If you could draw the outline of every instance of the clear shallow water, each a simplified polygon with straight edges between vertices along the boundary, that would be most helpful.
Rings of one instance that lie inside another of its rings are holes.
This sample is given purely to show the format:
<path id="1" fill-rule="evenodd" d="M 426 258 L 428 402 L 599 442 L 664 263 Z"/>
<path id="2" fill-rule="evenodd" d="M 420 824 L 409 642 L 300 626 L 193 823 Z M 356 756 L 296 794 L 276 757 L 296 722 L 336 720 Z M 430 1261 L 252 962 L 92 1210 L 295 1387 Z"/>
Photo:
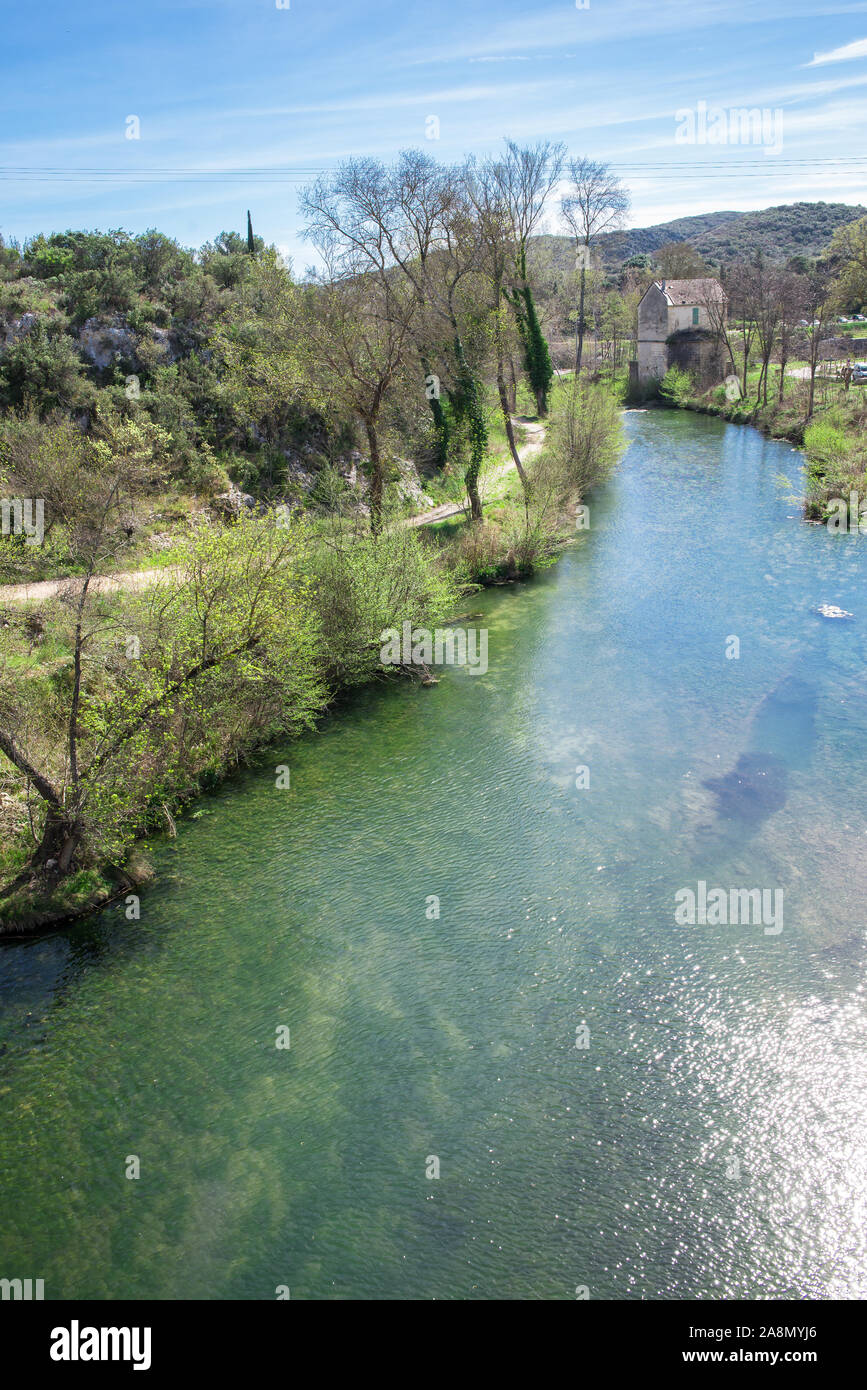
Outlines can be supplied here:
<path id="1" fill-rule="evenodd" d="M 569 1298 L 584 1284 L 594 1298 L 867 1297 L 867 1009 L 864 987 L 867 822 L 865 664 L 867 542 L 802 524 L 776 483 L 782 471 L 797 479 L 798 454 L 751 431 L 681 413 L 628 415 L 631 444 L 618 477 L 592 507 L 592 530 L 542 579 L 470 601 L 487 615 L 490 669 L 485 677 L 450 671 L 433 691 L 400 685 L 363 693 L 316 736 L 280 749 L 205 802 L 158 853 L 160 878 L 131 924 L 117 907 L 59 937 L 5 946 L 0 959 L 0 1276 L 45 1278 L 47 1297 L 273 1298 L 282 1283 L 298 1298 Z M 758 926 L 676 926 L 675 892 L 702 879 L 711 885 L 784 889 L 784 931 L 771 937 Z M 855 611 L 855 623 L 827 623 L 809 612 L 820 601 Z M 274 766 L 291 765 L 292 791 L 274 789 Z M 141 1157 L 141 1179 L 124 1178 L 126 1155 Z M 291 1050 L 274 1049 L 279 1024 L 291 1027 Z M 427 895 L 440 896 L 440 920 L 425 917 Z M 440 1180 L 425 1179 L 427 1156 L 440 1157 Z M 577 765 L 590 766 L 590 788 L 575 789 Z M 740 660 L 725 660 L 728 636 L 740 637 Z M 590 1027 L 590 1047 L 574 1047 L 580 1024 Z"/>

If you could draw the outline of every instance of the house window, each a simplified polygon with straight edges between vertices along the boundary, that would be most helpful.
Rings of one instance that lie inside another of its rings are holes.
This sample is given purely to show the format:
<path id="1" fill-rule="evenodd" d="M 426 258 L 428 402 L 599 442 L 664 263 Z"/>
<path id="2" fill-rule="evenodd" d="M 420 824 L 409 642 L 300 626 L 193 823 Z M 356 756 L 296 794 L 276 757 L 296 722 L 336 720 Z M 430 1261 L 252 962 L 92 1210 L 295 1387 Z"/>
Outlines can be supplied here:
<path id="1" fill-rule="evenodd" d="M 692 321 L 693 325 L 698 325 L 699 321 L 699 308 L 695 306 L 692 310 Z"/>

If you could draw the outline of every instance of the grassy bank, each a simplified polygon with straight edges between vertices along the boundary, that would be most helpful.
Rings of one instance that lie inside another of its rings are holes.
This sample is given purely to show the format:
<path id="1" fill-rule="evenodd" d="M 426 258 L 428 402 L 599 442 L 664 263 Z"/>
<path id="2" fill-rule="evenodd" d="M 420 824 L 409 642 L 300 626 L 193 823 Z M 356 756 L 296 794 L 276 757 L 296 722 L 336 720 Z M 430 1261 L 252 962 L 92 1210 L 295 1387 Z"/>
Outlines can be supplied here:
<path id="1" fill-rule="evenodd" d="M 195 797 L 273 741 L 313 729 L 343 691 L 396 672 L 381 660 L 381 633 L 404 623 L 429 630 L 448 623 L 462 596 L 488 584 L 530 575 L 553 560 L 574 528 L 575 503 L 616 464 L 622 446 L 617 404 L 604 388 L 564 389 L 550 421 L 548 445 L 527 461 L 524 486 L 493 433 L 482 479 L 487 486 L 484 518 L 437 528 L 409 528 L 396 493 L 378 532 L 353 497 L 286 516 L 276 509 L 226 522 L 200 516 L 172 536 L 172 565 L 157 572 L 148 587 L 102 591 L 92 581 L 110 555 L 120 567 L 137 488 L 129 486 L 129 455 L 81 455 L 68 536 L 80 540 L 79 581 L 42 603 L 7 606 L 0 632 L 0 688 L 2 695 L 0 806 L 4 833 L 0 867 L 0 932 L 18 933 L 56 925 L 131 892 L 147 879 L 147 835 L 174 831 L 174 819 Z"/>

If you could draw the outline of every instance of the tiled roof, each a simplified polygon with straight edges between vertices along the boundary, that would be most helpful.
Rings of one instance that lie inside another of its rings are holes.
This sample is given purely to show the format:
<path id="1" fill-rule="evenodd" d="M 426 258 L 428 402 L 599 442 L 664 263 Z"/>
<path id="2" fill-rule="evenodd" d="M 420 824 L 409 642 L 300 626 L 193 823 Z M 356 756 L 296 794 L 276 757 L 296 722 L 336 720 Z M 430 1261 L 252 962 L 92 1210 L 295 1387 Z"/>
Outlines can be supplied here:
<path id="1" fill-rule="evenodd" d="M 699 305 L 725 297 L 720 282 L 713 278 L 698 278 L 696 279 L 666 280 L 656 282 L 663 291 L 672 306 L 684 306 Z"/>

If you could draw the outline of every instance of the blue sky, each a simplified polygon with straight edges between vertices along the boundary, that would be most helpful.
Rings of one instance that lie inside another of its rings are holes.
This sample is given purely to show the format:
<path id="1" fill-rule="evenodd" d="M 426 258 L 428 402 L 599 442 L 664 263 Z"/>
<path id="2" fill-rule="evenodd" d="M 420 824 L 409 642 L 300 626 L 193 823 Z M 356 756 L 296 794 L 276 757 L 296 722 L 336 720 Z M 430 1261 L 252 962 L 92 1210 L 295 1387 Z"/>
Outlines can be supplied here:
<path id="1" fill-rule="evenodd" d="M 46 0 L 7 8 L 4 20 L 4 80 L 0 89 L 0 233 L 9 238 L 74 227 L 158 227 L 194 247 L 228 227 L 243 231 L 248 206 L 257 232 L 292 256 L 299 269 L 313 258 L 301 239 L 296 194 L 304 174 L 283 178 L 279 171 L 328 168 L 349 155 L 370 154 L 389 160 L 399 149 L 417 145 L 448 161 L 495 148 L 503 138 L 564 140 L 571 151 L 613 161 L 633 193 L 633 226 L 719 208 L 754 208 L 803 199 L 867 202 L 867 2 L 814 5 L 795 0 L 604 0 L 517 3 L 513 0 L 432 0 L 361 4 L 338 0 L 294 0 L 283 10 L 276 0 L 149 0 L 129 5 L 90 0 L 81 8 Z M 684 113 L 702 104 L 708 109 L 759 108 L 768 112 L 765 144 L 683 143 Z M 126 138 L 130 116 L 140 119 L 140 139 Z"/>

